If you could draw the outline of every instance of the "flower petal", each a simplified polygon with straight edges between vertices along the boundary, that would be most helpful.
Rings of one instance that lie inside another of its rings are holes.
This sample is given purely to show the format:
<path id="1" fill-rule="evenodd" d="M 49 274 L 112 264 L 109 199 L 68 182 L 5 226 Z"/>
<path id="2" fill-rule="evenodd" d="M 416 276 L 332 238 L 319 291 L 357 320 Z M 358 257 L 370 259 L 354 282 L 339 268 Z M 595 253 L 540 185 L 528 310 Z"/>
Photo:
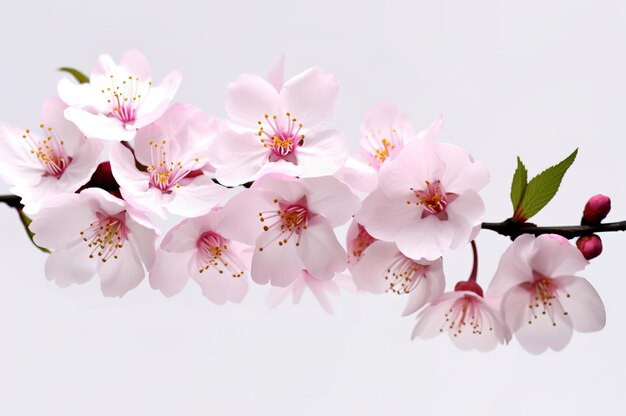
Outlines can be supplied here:
<path id="1" fill-rule="evenodd" d="M 252 258 L 252 280 L 259 284 L 265 284 L 269 282 L 274 286 L 286 287 L 294 281 L 303 267 L 303 263 L 297 251 L 298 247 L 295 246 L 295 240 L 289 241 L 287 244 L 279 245 L 274 232 L 281 232 L 278 230 L 271 232 L 262 233 L 257 240 L 256 249 Z M 263 247 L 262 251 L 258 250 Z"/>
<path id="2" fill-rule="evenodd" d="M 74 238 L 72 244 L 68 244 L 67 248 L 63 248 L 55 250 L 49 255 L 45 265 L 45 274 L 48 280 L 53 280 L 60 287 L 66 287 L 72 284 L 82 284 L 88 281 L 95 275 L 99 259 L 89 258 L 90 249 L 87 246 L 80 238 Z"/>
<path id="3" fill-rule="evenodd" d="M 254 245 L 258 237 L 263 231 L 263 224 L 258 213 L 275 209 L 275 204 L 273 204 L 271 195 L 264 191 L 247 189 L 241 192 L 233 197 L 220 211 L 220 228 L 219 232 L 227 238 L 247 244 Z"/>
<path id="4" fill-rule="evenodd" d="M 389 241 L 394 241 L 406 224 L 419 221 L 423 210 L 413 205 L 407 205 L 404 200 L 397 198 L 390 198 L 379 188 L 373 192 L 363 201 L 361 210 L 355 215 L 355 220 L 366 228 L 369 234 L 378 239 Z"/>
<path id="5" fill-rule="evenodd" d="M 339 88 L 336 78 L 330 73 L 325 71 L 317 67 L 309 69 L 287 81 L 284 85 L 280 93 L 284 110 L 288 111 L 301 122 L 307 131 L 324 128 L 332 116 L 337 98 L 339 94 Z"/>
<path id="6" fill-rule="evenodd" d="M 66 118 L 75 124 L 88 138 L 95 139 L 99 139 L 113 141 L 128 141 L 133 139 L 135 135 L 135 131 L 125 129 L 120 121 L 114 118 L 105 116 L 101 114 L 93 114 L 81 109 L 72 107 L 68 107 L 64 113 Z"/>
<path id="7" fill-rule="evenodd" d="M 590 332 L 602 330 L 606 323 L 606 313 L 604 305 L 600 297 L 594 288 L 586 279 L 574 276 L 567 276 L 554 279 L 557 284 L 570 296 L 559 296 L 564 309 L 571 318 L 572 324 L 574 329 L 581 332 Z"/>
<path id="8" fill-rule="evenodd" d="M 158 250 L 156 256 L 156 260 L 150 270 L 149 277 L 149 281 L 152 288 L 159 291 L 168 298 L 179 293 L 184 287 L 189 279 L 189 274 L 187 271 L 187 266 L 192 256 L 192 252 L 182 253 L 170 253 L 163 250 Z"/>
<path id="9" fill-rule="evenodd" d="M 229 84 L 227 88 L 225 105 L 227 113 L 230 119 L 237 124 L 256 130 L 258 130 L 258 121 L 263 119 L 265 114 L 272 115 L 278 113 L 279 92 L 272 85 L 260 76 L 251 74 L 242 74 L 235 81 Z"/>
<path id="10" fill-rule="evenodd" d="M 101 264 L 98 270 L 101 281 L 101 290 L 105 297 L 121 297 L 131 290 L 138 286 L 143 279 L 145 274 L 139 254 L 132 244 L 125 244 L 123 248 L 117 252 L 118 259 L 110 259 L 105 263 Z"/>
<path id="11" fill-rule="evenodd" d="M 409 224 L 398 233 L 397 238 L 397 244 L 400 251 L 408 257 L 418 260 L 422 258 L 431 261 L 435 260 L 440 257 L 450 248 L 454 238 L 455 229 L 451 222 L 440 220 L 436 217 L 431 215 Z"/>
<path id="12" fill-rule="evenodd" d="M 335 274 L 346 269 L 347 265 L 347 260 L 345 251 L 339 242 L 328 220 L 320 216 L 316 216 L 308 221 L 307 229 L 302 232 L 301 236 L 300 245 L 296 250 L 308 272 L 316 279 L 325 280 L 331 279 Z M 292 235 L 292 239 L 296 237 Z"/>
<path id="13" fill-rule="evenodd" d="M 227 194 L 227 190 L 225 187 L 215 184 L 208 176 L 202 175 L 192 179 L 190 182 L 172 190 L 173 199 L 166 206 L 167 210 L 173 214 L 185 217 L 197 217 L 208 213 L 220 202 L 224 199 Z"/>
<path id="14" fill-rule="evenodd" d="M 296 151 L 297 164 L 300 169 L 300 177 L 314 177 L 334 174 L 342 167 L 348 156 L 348 149 L 346 141 L 342 133 L 336 130 L 323 130 L 305 137 L 303 146 L 297 148 Z"/>
<path id="15" fill-rule="evenodd" d="M 332 227 L 337 227 L 346 223 L 359 210 L 361 203 L 358 197 L 352 193 L 348 186 L 331 176 L 301 179 L 308 189 L 307 196 L 307 204 L 310 211 L 317 213 L 325 217 Z"/>
<path id="16" fill-rule="evenodd" d="M 236 186 L 255 179 L 258 173 L 264 165 L 269 163 L 269 155 L 267 150 L 263 146 L 256 135 L 246 132 L 241 133 L 228 129 L 218 134 L 211 147 L 211 153 L 213 156 L 211 163 L 215 169 L 216 176 L 220 183 L 229 186 Z"/>

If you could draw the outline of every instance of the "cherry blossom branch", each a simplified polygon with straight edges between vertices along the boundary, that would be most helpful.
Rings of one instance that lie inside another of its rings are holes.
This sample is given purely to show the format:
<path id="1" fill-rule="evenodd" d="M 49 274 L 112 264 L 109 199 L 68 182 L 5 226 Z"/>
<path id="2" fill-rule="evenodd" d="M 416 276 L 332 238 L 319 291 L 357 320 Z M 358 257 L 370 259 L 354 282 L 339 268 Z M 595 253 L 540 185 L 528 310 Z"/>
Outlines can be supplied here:
<path id="1" fill-rule="evenodd" d="M 543 234 L 557 234 L 569 239 L 601 232 L 607 232 L 626 231 L 626 221 L 607 223 L 592 225 L 566 226 L 540 226 L 530 223 L 522 223 L 516 222 L 510 219 L 497 223 L 483 222 L 482 229 L 494 231 L 502 235 L 507 236 L 513 239 L 522 234 L 532 234 L 536 236 Z"/>
<path id="2" fill-rule="evenodd" d="M 8 195 L 0 195 L 0 202 L 4 203 L 10 207 L 15 208 L 21 208 L 22 206 L 20 197 L 16 195 L 12 195 L 10 194 Z"/>

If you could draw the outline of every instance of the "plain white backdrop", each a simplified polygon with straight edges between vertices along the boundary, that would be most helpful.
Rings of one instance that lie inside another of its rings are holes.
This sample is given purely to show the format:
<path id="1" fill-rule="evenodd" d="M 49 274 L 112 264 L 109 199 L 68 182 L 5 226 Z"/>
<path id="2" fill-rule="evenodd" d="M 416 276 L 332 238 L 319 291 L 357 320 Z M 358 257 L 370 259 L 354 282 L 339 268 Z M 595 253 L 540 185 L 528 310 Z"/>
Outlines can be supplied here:
<path id="1" fill-rule="evenodd" d="M 532 175 L 580 147 L 579 158 L 569 172 L 556 199 L 534 219 L 541 224 L 577 224 L 586 199 L 597 192 L 612 196 L 614 209 L 609 220 L 626 219 L 625 167 L 626 139 L 626 4 L 615 1 L 437 2 L 343 2 L 320 0 L 300 2 L 119 1 L 0 1 L 0 120 L 25 128 L 37 125 L 42 101 L 55 94 L 59 66 L 74 66 L 89 73 L 99 53 L 111 53 L 117 60 L 124 50 L 135 46 L 147 54 L 158 80 L 172 69 L 182 69 L 184 77 L 177 99 L 197 105 L 214 116 L 224 116 L 223 100 L 226 85 L 242 72 L 267 73 L 284 52 L 288 77 L 316 64 L 336 74 L 342 89 L 333 124 L 344 131 L 355 148 L 360 118 L 382 98 L 403 106 L 420 129 L 442 112 L 447 119 L 441 138 L 464 147 L 492 171 L 492 181 L 483 193 L 490 221 L 500 221 L 511 215 L 508 193 L 516 156 L 521 155 Z M 394 296 L 360 296 L 345 294 L 334 302 L 336 315 L 329 317 L 308 294 L 300 305 L 285 304 L 270 312 L 264 305 L 267 287 L 254 287 L 244 304 L 218 307 L 205 300 L 193 284 L 170 300 L 151 290 L 146 282 L 122 299 L 104 299 L 96 281 L 62 290 L 44 279 L 45 255 L 32 248 L 11 209 L 0 207 L 0 415 L 190 415 L 450 414 L 457 411 L 467 415 L 623 414 L 626 332 L 624 253 L 626 234 L 605 235 L 605 253 L 584 272 L 605 301 L 608 316 L 606 330 L 592 334 L 576 334 L 564 352 L 530 356 L 514 342 L 489 354 L 459 351 L 444 337 L 423 341 L 409 341 L 414 319 L 399 317 L 405 300 Z M 487 284 L 508 241 L 485 231 L 478 238 L 481 260 L 479 281 Z M 469 249 L 449 254 L 444 261 L 450 285 L 470 272 Z"/>

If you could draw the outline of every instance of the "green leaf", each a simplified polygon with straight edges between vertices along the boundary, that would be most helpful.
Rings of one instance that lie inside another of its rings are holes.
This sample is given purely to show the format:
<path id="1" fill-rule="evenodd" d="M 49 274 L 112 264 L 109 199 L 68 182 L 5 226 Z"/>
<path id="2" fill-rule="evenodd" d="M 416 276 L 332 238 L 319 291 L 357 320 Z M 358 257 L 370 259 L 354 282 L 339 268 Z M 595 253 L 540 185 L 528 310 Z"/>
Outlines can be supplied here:
<path id="1" fill-rule="evenodd" d="M 566 172 L 577 156 L 578 148 L 571 155 L 556 165 L 552 166 L 533 178 L 528 184 L 524 193 L 520 204 L 514 215 L 513 219 L 517 221 L 525 221 L 538 213 L 555 195 Z"/>
<path id="2" fill-rule="evenodd" d="M 29 225 L 30 225 L 32 221 L 28 216 L 23 213 L 22 209 L 17 209 L 20 219 L 31 242 L 40 250 L 46 253 L 50 253 L 51 252 L 47 249 L 40 246 L 35 243 L 33 237 L 34 237 L 34 233 L 29 229 Z"/>
<path id="3" fill-rule="evenodd" d="M 514 211 L 517 211 L 524 196 L 527 186 L 527 170 L 518 155 L 517 160 L 517 167 L 513 177 L 511 188 L 511 192 L 510 196 Z"/>
<path id="4" fill-rule="evenodd" d="M 58 70 L 62 72 L 66 72 L 70 74 L 81 84 L 85 83 L 89 83 L 89 78 L 85 74 L 78 70 L 70 67 L 62 67 L 58 69 Z"/>

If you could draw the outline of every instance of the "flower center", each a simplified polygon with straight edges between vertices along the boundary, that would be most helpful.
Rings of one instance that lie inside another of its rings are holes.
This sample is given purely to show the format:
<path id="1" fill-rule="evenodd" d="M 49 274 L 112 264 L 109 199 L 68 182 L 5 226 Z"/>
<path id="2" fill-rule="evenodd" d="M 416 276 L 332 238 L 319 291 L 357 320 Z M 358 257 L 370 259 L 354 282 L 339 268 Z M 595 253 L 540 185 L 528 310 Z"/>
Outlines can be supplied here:
<path id="1" fill-rule="evenodd" d="M 364 251 L 375 241 L 375 238 L 370 235 L 365 228 L 361 224 L 357 224 L 358 229 L 358 233 L 353 242 L 352 252 L 352 256 L 358 259 L 362 256 Z"/>
<path id="2" fill-rule="evenodd" d="M 197 265 L 199 273 L 202 273 L 210 268 L 217 270 L 219 274 L 223 274 L 226 269 L 232 277 L 237 278 L 241 277 L 244 273 L 244 269 L 236 257 L 228 251 L 227 240 L 212 231 L 209 231 L 202 234 L 198 239 L 196 243 L 197 251 Z"/>
<path id="3" fill-rule="evenodd" d="M 158 143 L 151 140 L 149 144 L 151 148 L 151 165 L 146 169 L 150 174 L 150 186 L 158 189 L 165 193 L 171 191 L 171 189 L 180 187 L 180 181 L 186 177 L 192 172 L 198 168 L 198 157 L 184 164 L 180 161 L 175 162 L 169 160 L 166 144 L 167 145 L 166 139 Z"/>
<path id="4" fill-rule="evenodd" d="M 482 335 L 486 327 L 489 331 L 493 331 L 493 323 L 489 314 L 482 314 L 480 302 L 477 298 L 470 295 L 465 295 L 456 300 L 445 315 L 444 313 L 445 321 L 440 330 L 440 332 L 447 330 L 451 331 L 455 337 L 459 336 L 469 324 L 473 335 Z"/>
<path id="5" fill-rule="evenodd" d="M 110 75 L 110 83 L 108 87 L 102 89 L 101 91 L 110 107 L 108 116 L 116 118 L 125 124 L 134 122 L 143 99 L 147 96 L 152 84 L 152 81 L 140 81 L 139 77 L 127 76 L 120 76 Z"/>
<path id="6" fill-rule="evenodd" d="M 433 182 L 425 181 L 425 187 L 422 189 L 409 188 L 414 195 L 416 199 L 414 202 L 407 200 L 406 203 L 409 204 L 413 203 L 418 206 L 421 205 L 427 214 L 439 214 L 445 211 L 445 209 L 449 202 L 448 197 L 443 188 L 439 180 Z"/>
<path id="7" fill-rule="evenodd" d="M 275 161 L 283 159 L 295 163 L 294 153 L 298 147 L 304 144 L 305 135 L 299 133 L 302 128 L 302 124 L 297 122 L 297 119 L 288 112 L 286 112 L 284 117 L 279 117 L 275 115 L 271 117 L 267 114 L 264 115 L 264 121 L 258 121 L 259 126 L 258 135 L 263 146 L 271 150 L 270 161 Z"/>
<path id="8" fill-rule="evenodd" d="M 554 283 L 553 279 L 545 277 L 533 271 L 533 281 L 524 283 L 522 287 L 529 291 L 528 325 L 543 315 L 548 316 L 551 321 L 553 326 L 556 326 L 556 318 L 557 314 L 562 313 L 565 317 L 569 314 L 564 309 L 560 299 L 560 290 L 569 298 L 570 294 L 562 290 L 558 285 Z"/>
<path id="9" fill-rule="evenodd" d="M 381 165 L 389 158 L 395 156 L 403 147 L 403 142 L 402 137 L 398 134 L 397 130 L 392 128 L 387 134 L 384 134 L 382 130 L 370 131 L 368 135 L 366 135 L 362 145 L 366 153 L 369 164 L 377 170 L 379 170 Z"/>
<path id="10" fill-rule="evenodd" d="M 415 262 L 411 259 L 399 253 L 393 260 L 391 264 L 386 268 L 385 279 L 390 283 L 387 292 L 391 291 L 397 294 L 405 294 L 415 289 L 425 277 L 425 273 L 427 266 L 421 265 Z"/>
<path id="11" fill-rule="evenodd" d="M 282 203 L 278 199 L 274 199 L 274 203 L 278 205 L 278 209 L 263 212 L 259 212 L 259 220 L 264 223 L 263 228 L 264 232 L 271 232 L 275 234 L 266 245 L 258 249 L 262 252 L 264 248 L 278 240 L 279 247 L 287 244 L 294 234 L 297 236 L 296 247 L 300 246 L 301 235 L 303 231 L 307 229 L 309 216 L 307 208 L 303 205 L 298 203 L 294 204 Z M 268 221 L 271 224 L 267 225 Z"/>
<path id="12" fill-rule="evenodd" d="M 47 127 L 42 123 L 40 127 L 44 133 L 43 138 L 37 137 L 33 137 L 30 130 L 27 128 L 22 136 L 27 142 L 31 149 L 30 152 L 38 160 L 45 172 L 45 176 L 51 176 L 56 178 L 60 178 L 71 161 L 71 159 L 66 153 L 64 147 L 64 141 L 53 131 L 51 127 Z"/>
<path id="13" fill-rule="evenodd" d="M 97 213 L 98 220 L 90 224 L 88 228 L 80 232 L 83 240 L 91 250 L 88 258 L 94 258 L 95 254 L 101 259 L 103 263 L 111 258 L 118 259 L 117 253 L 123 247 L 124 243 L 127 239 L 127 232 L 122 218 L 119 214 L 115 216 L 111 216 Z"/>

